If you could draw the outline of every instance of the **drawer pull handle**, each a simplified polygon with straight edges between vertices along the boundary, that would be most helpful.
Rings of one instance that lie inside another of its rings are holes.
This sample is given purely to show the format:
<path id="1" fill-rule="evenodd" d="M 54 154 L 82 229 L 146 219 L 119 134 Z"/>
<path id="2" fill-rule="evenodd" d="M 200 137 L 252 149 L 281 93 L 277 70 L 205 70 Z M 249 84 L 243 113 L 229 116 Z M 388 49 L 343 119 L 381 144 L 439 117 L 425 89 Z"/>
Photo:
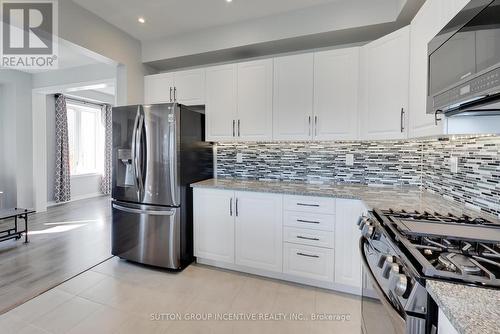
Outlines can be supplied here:
<path id="1" fill-rule="evenodd" d="M 317 204 L 313 204 L 301 203 L 297 203 L 298 206 L 305 206 L 314 207 L 318 207 L 321 205 Z"/>
<path id="2" fill-rule="evenodd" d="M 296 238 L 301 239 L 308 240 L 317 241 L 321 240 L 318 238 L 306 237 L 302 236 L 298 235 L 300 236 L 296 236 Z"/>
<path id="3" fill-rule="evenodd" d="M 300 219 L 297 219 L 297 222 L 305 223 L 314 224 L 320 224 L 320 222 L 316 221 L 312 221 Z"/>
<path id="4" fill-rule="evenodd" d="M 313 258 L 319 258 L 319 256 L 317 255 L 311 255 L 299 252 L 295 253 L 300 256 L 308 257 Z"/>

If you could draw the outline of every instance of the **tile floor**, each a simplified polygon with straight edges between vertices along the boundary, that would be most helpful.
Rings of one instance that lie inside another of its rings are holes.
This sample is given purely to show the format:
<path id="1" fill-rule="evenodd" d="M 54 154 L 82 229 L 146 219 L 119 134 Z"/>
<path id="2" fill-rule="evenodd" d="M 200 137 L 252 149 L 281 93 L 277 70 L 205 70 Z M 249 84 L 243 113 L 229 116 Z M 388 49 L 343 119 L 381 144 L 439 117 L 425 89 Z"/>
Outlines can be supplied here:
<path id="1" fill-rule="evenodd" d="M 131 333 L 205 333 L 256 333 L 260 334 L 275 333 L 360 333 L 360 299 L 350 295 L 227 271 L 200 265 L 192 265 L 180 273 L 170 273 L 130 263 L 116 258 L 112 258 L 96 267 L 31 300 L 0 317 L 0 333 L 88 333 L 97 334 L 118 333 L 122 334 Z M 351 319 L 342 321 L 293 321 L 289 320 L 261 321 L 242 320 L 234 321 L 209 320 L 205 321 L 171 320 L 151 320 L 152 314 L 162 315 L 170 312 L 182 317 L 186 315 L 229 312 L 233 313 L 254 314 L 262 313 L 271 314 L 296 312 L 308 316 L 313 313 L 348 314 Z"/>

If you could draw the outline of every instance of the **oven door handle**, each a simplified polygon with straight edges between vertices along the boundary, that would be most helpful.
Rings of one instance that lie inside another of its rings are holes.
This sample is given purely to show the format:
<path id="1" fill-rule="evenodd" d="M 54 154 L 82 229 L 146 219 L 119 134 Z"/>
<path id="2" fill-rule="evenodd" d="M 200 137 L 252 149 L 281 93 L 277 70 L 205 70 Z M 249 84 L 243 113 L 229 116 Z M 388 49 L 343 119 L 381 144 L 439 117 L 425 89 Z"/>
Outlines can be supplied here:
<path id="1" fill-rule="evenodd" d="M 405 318 L 401 315 L 388 298 L 383 291 L 383 290 L 375 278 L 373 273 L 370 268 L 364 252 L 364 244 L 368 241 L 363 237 L 361 237 L 359 244 L 362 262 L 364 267 L 369 275 L 371 281 L 374 289 L 380 300 L 383 305 L 388 313 L 397 333 L 406 333 L 406 323 Z"/>

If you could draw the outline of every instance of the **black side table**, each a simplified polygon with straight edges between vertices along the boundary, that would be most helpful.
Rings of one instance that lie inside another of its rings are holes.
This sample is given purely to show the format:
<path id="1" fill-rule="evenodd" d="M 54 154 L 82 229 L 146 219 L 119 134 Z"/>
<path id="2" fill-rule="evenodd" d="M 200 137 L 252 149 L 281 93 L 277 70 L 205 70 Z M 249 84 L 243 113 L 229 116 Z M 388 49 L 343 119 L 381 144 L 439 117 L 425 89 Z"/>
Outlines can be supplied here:
<path id="1" fill-rule="evenodd" d="M 0 230 L 0 242 L 11 239 L 21 239 L 23 232 L 25 235 L 25 243 L 28 243 L 28 215 L 37 212 L 33 210 L 18 208 L 12 209 L 0 209 L 0 221 L 14 218 L 14 228 L 4 229 L 6 230 Z M 24 219 L 24 230 L 18 230 L 18 219 Z"/>

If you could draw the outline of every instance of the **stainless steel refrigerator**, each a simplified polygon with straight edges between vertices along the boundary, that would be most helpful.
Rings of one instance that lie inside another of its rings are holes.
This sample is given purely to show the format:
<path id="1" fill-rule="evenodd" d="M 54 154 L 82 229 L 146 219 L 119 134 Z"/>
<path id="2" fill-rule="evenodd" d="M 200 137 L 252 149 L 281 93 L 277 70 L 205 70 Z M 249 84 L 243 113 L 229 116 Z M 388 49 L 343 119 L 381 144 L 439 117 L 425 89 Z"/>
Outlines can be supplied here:
<path id="1" fill-rule="evenodd" d="M 172 103 L 166 104 L 114 107 L 112 113 L 113 124 L 112 231 L 112 254 L 135 262 L 172 269 L 182 269 L 193 261 L 192 194 L 191 183 L 211 178 L 213 174 L 213 153 L 211 144 L 205 142 L 205 115 L 182 105 Z"/>

